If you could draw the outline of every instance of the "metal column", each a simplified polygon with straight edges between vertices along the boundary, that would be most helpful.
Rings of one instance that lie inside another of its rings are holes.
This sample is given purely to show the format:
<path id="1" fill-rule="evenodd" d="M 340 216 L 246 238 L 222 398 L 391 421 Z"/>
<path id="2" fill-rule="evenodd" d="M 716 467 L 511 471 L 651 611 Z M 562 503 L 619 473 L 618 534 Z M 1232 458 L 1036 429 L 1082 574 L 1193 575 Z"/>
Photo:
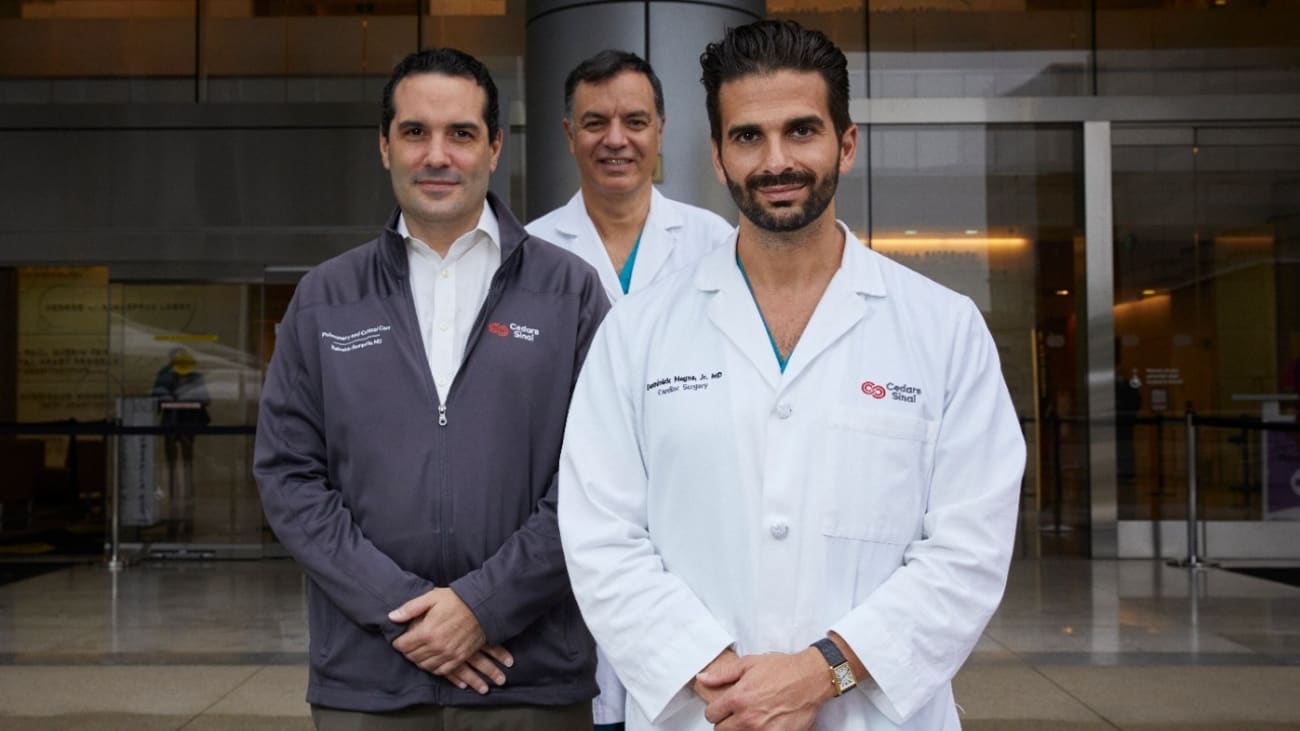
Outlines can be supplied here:
<path id="1" fill-rule="evenodd" d="M 1117 509 L 1117 469 L 1115 416 L 1114 289 L 1111 154 L 1111 126 L 1109 121 L 1083 122 L 1084 185 L 1085 189 L 1085 251 L 1087 335 L 1087 382 L 1089 401 L 1089 459 L 1091 552 L 1092 558 L 1112 558 L 1118 556 Z"/>

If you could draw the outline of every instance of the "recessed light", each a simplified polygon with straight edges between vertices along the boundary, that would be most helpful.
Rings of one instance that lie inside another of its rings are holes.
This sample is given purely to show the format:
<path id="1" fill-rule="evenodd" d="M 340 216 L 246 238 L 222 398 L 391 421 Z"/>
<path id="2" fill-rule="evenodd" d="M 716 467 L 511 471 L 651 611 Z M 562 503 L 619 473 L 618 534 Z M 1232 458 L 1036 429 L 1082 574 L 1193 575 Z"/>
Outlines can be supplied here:
<path id="1" fill-rule="evenodd" d="M 906 235 L 915 235 L 919 232 L 918 231 L 913 229 L 909 229 L 904 231 L 905 236 Z"/>

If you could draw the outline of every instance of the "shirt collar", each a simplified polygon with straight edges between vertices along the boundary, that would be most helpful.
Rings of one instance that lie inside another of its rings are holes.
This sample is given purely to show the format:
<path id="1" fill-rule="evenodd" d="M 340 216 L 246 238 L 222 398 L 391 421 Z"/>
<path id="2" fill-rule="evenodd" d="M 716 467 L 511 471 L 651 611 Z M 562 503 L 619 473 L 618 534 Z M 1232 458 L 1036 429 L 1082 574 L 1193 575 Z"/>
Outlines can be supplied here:
<path id="1" fill-rule="evenodd" d="M 474 229 L 467 233 L 481 232 L 486 235 L 490 243 L 497 248 L 501 247 L 499 220 L 489 203 L 485 201 L 478 221 Z M 405 222 L 404 213 L 399 213 L 396 225 L 394 229 L 403 239 L 409 248 L 421 251 L 431 251 L 426 242 L 413 238 Z M 419 242 L 420 246 L 416 246 L 414 242 Z M 457 239 L 462 239 L 463 235 Z"/>
<path id="2" fill-rule="evenodd" d="M 841 261 L 840 269 L 847 277 L 849 286 L 857 293 L 874 296 L 887 296 L 887 291 L 881 268 L 881 255 L 871 250 L 841 221 L 837 220 L 837 225 L 845 235 L 845 246 Z M 701 260 L 696 272 L 695 283 L 702 290 L 719 290 L 728 282 L 743 284 L 735 259 L 738 228 L 727 240 L 726 245 L 720 246 Z"/>
<path id="3" fill-rule="evenodd" d="M 686 223 L 682 214 L 677 208 L 668 205 L 669 201 L 656 187 L 651 186 L 651 200 L 643 230 L 650 229 L 670 230 L 682 227 Z M 564 206 L 567 215 L 559 217 L 555 224 L 558 232 L 570 236 L 577 236 L 581 234 L 583 221 L 590 221 L 581 187 Z"/>
<path id="4" fill-rule="evenodd" d="M 871 296 L 887 297 L 887 289 L 881 269 L 882 255 L 873 250 L 841 221 L 837 220 L 837 224 L 844 234 L 846 244 L 842 259 L 841 268 L 849 277 L 849 285 L 858 293 Z"/>

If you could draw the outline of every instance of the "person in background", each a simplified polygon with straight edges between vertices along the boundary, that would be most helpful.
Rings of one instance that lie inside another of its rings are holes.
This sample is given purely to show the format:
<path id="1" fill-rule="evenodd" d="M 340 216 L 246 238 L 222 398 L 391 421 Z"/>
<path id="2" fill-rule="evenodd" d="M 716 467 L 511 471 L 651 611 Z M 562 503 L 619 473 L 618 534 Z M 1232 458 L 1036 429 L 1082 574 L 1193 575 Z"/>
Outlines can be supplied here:
<path id="1" fill-rule="evenodd" d="M 662 85 L 649 63 L 633 53 L 607 49 L 578 64 L 566 77 L 564 132 L 579 172 L 580 187 L 568 203 L 529 223 L 528 231 L 579 255 L 597 270 L 612 303 L 685 267 L 721 243 L 734 228 L 714 212 L 666 198 L 652 185 L 666 123 Z"/>
<path id="2" fill-rule="evenodd" d="M 156 375 L 150 394 L 158 400 L 161 427 L 181 427 L 163 434 L 164 451 L 167 467 L 168 497 L 171 504 L 173 539 L 189 538 L 192 526 L 194 487 L 193 474 L 194 447 L 196 435 L 184 428 L 207 426 L 210 422 L 208 407 L 210 399 L 203 374 L 196 369 L 197 362 L 193 353 L 185 347 L 175 347 L 169 353 L 168 362 Z"/>
<path id="3" fill-rule="evenodd" d="M 653 174 L 659 158 L 666 118 L 661 82 L 648 62 L 633 53 L 606 49 L 576 65 L 565 80 L 565 137 L 579 172 L 580 188 L 567 203 L 528 224 L 528 232 L 552 241 L 581 257 L 596 269 L 611 303 L 687 266 L 721 243 L 732 231 L 731 225 L 711 211 L 666 198 L 653 186 Z M 597 679 L 601 690 L 592 707 L 597 730 L 612 731 L 623 728 L 625 692 L 616 675 L 598 650 Z"/>

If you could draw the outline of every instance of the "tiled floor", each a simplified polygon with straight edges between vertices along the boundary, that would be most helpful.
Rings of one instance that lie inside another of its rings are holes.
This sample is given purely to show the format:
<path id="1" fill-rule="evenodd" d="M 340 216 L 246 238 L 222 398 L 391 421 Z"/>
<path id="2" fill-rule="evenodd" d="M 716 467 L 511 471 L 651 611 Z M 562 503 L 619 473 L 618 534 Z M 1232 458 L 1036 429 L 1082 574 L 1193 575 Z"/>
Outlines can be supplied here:
<path id="1" fill-rule="evenodd" d="M 1153 562 L 1046 560 L 1015 563 L 1004 602 L 955 684 L 966 730 L 1086 729 L 1167 730 L 1300 729 L 1300 589 L 1215 570 L 1192 573 Z M 212 731 L 223 729 L 310 729 L 304 696 L 306 627 L 301 574 L 289 560 L 141 564 L 115 575 L 98 566 L 79 566 L 0 587 L 0 729 L 118 729 Z"/>

